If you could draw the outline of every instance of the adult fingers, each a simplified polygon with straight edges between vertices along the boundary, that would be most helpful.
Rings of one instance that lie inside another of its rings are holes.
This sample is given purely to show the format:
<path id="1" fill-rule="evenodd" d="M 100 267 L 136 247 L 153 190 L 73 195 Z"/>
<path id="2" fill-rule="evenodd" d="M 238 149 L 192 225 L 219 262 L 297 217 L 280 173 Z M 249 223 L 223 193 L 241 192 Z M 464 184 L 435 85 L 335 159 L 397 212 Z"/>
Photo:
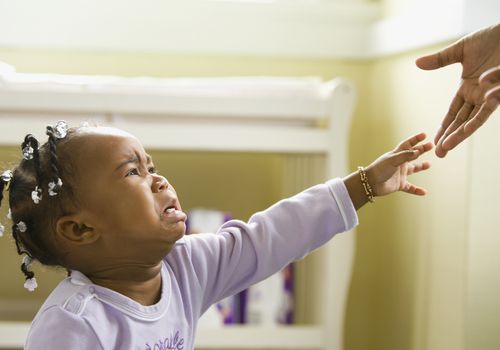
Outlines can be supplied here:
<path id="1" fill-rule="evenodd" d="M 492 112 L 497 108 L 500 103 L 500 84 L 499 84 L 487 91 L 485 95 L 486 104 L 491 112 Z"/>
<path id="2" fill-rule="evenodd" d="M 457 115 L 460 111 L 465 103 L 464 99 L 460 95 L 456 94 L 451 103 L 447 113 L 444 118 L 436 134 L 433 142 L 437 145 L 439 141 L 442 137 L 449 126 L 455 119 Z"/>
<path id="3" fill-rule="evenodd" d="M 485 100 L 488 107 L 491 111 L 494 111 L 500 103 L 500 65 L 490 69 L 486 71 L 480 76 L 479 81 L 481 87 L 486 90 L 485 96 Z"/>
<path id="4" fill-rule="evenodd" d="M 441 140 L 445 140 L 448 136 L 464 125 L 475 113 L 479 108 L 469 103 L 464 103 L 462 107 L 451 124 L 448 127 L 445 131 L 441 139 Z"/>
<path id="5" fill-rule="evenodd" d="M 471 135 L 480 127 L 484 124 L 489 117 L 493 111 L 489 107 L 485 102 L 484 104 L 479 107 L 475 108 L 473 112 L 477 110 L 477 112 L 473 114 L 471 113 L 472 118 L 466 123 L 455 131 L 442 140 L 442 147 L 445 151 L 449 151 L 453 149 L 463 141 Z"/>
<path id="6" fill-rule="evenodd" d="M 489 96 L 487 92 L 486 99 L 486 103 L 483 103 L 476 115 L 464 125 L 464 133 L 468 136 L 475 132 L 476 130 L 484 124 L 495 109 L 494 101 L 488 100 Z M 500 89 L 499 92 L 500 94 Z"/>
<path id="7" fill-rule="evenodd" d="M 438 52 L 428 55 L 420 57 L 415 62 L 418 67 L 425 70 L 432 70 L 440 68 L 446 66 L 450 64 L 461 62 L 463 58 L 463 42 L 464 41 L 460 40 Z"/>
<path id="8" fill-rule="evenodd" d="M 449 152 L 442 147 L 442 143 L 441 142 L 437 144 L 435 150 L 435 154 L 440 158 L 444 158 L 447 154 Z"/>
<path id="9" fill-rule="evenodd" d="M 443 139 L 441 146 L 444 152 L 448 153 L 447 152 L 453 149 L 457 146 L 463 141 L 471 135 L 467 133 L 465 133 L 465 128 L 461 127 L 454 132 Z"/>
<path id="10" fill-rule="evenodd" d="M 467 137 L 470 135 L 465 134 L 464 127 L 468 120 L 474 117 L 478 112 L 480 108 L 479 106 L 474 106 L 468 103 L 465 103 L 457 115 L 454 121 L 450 124 L 436 144 L 436 148 L 435 153 L 437 156 L 442 158 L 446 156 L 447 152 L 448 151 L 453 148 L 457 145 Z"/>
<path id="11" fill-rule="evenodd" d="M 482 87 L 487 87 L 491 85 L 492 84 L 496 84 L 500 83 L 500 66 L 496 66 L 496 67 L 491 68 L 482 73 L 480 77 L 479 78 L 479 82 Z"/>

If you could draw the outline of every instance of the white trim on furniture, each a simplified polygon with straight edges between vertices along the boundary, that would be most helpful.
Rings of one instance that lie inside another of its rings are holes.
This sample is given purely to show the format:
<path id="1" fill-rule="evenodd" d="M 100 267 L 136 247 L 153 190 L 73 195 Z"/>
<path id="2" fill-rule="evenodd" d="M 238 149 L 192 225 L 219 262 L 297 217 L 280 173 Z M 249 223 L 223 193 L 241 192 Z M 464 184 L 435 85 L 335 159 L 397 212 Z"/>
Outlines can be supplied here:
<path id="1" fill-rule="evenodd" d="M 90 118 L 103 124 L 125 129 L 138 137 L 148 149 L 182 150 L 277 153 L 292 154 L 320 154 L 325 156 L 325 171 L 317 176 L 322 179 L 345 175 L 347 171 L 347 152 L 349 129 L 356 96 L 355 88 L 351 82 L 341 79 L 324 82 L 317 78 L 288 78 L 284 77 L 189 79 L 94 77 L 33 74 L 21 74 L 4 66 L 0 75 L 0 129 L 9 131 L 2 134 L 0 145 L 18 145 L 27 133 L 31 132 L 43 139 L 44 124 L 53 123 L 55 119 L 65 119 L 72 125 Z M 264 349 L 341 350 L 343 341 L 345 312 L 355 246 L 355 235 L 351 232 L 340 235 L 317 252 L 321 264 L 313 269 L 318 282 L 307 286 L 306 297 L 312 300 L 309 312 L 313 315 L 310 324 L 275 328 L 244 326 L 212 330 L 202 329 L 197 333 L 197 347 L 201 349 Z M 25 323 L 0 323 L 0 347 L 22 346 L 29 325 Z"/>

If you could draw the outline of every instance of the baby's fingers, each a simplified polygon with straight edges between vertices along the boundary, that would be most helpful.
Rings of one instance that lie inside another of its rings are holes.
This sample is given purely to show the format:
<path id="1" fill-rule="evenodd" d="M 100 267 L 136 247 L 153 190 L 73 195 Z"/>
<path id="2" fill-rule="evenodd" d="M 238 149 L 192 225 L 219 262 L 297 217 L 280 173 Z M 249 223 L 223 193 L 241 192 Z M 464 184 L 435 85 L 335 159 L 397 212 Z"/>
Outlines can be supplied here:
<path id="1" fill-rule="evenodd" d="M 416 146 L 411 149 L 413 150 L 417 150 L 419 156 L 429 151 L 433 148 L 433 146 L 432 142 L 427 142 L 427 143 L 419 145 Z"/>
<path id="2" fill-rule="evenodd" d="M 390 159 L 390 164 L 395 167 L 398 167 L 406 162 L 409 162 L 418 158 L 419 154 L 419 150 L 404 150 L 399 152 L 398 152 L 391 155 L 389 159 Z"/>
<path id="3" fill-rule="evenodd" d="M 391 164 L 394 166 L 399 166 L 405 163 L 405 162 L 409 162 L 414 160 L 424 153 L 427 152 L 433 148 L 432 142 L 428 142 L 428 143 L 416 146 L 411 149 L 404 150 L 394 153 L 391 157 Z"/>
<path id="4" fill-rule="evenodd" d="M 422 141 L 426 138 L 426 134 L 422 132 L 421 133 L 414 135 L 407 139 L 403 141 L 396 147 L 395 152 L 403 151 L 404 150 L 408 150 L 412 148 Z"/>
<path id="5" fill-rule="evenodd" d="M 407 182 L 403 188 L 400 190 L 402 191 L 410 194 L 422 196 L 426 194 L 427 192 L 424 188 L 417 186 L 408 182 Z"/>
<path id="6" fill-rule="evenodd" d="M 415 164 L 411 164 L 408 168 L 408 170 L 407 175 L 411 175 L 415 173 L 429 169 L 431 166 L 432 165 L 428 162 L 426 161 L 424 162 Z"/>

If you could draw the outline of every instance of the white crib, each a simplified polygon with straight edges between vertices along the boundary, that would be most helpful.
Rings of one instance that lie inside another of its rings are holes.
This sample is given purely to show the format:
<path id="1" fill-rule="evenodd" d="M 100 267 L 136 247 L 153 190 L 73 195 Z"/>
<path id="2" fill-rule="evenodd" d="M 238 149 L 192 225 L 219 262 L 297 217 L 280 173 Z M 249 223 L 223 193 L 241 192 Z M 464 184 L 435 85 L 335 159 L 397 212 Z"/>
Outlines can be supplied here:
<path id="1" fill-rule="evenodd" d="M 319 177 L 323 179 L 347 174 L 347 150 L 350 121 L 355 99 L 355 89 L 350 82 L 340 79 L 324 82 L 316 78 L 276 78 L 271 77 L 175 79 L 65 76 L 34 74 L 21 74 L 9 69 L 0 70 L 0 145 L 18 145 L 26 133 L 33 129 L 33 125 L 51 123 L 56 119 L 66 119 L 72 124 L 90 117 L 104 124 L 122 128 L 137 136 L 147 148 L 166 150 L 181 150 L 279 153 L 324 155 L 326 172 Z M 267 349 L 342 350 L 346 303 L 354 252 L 354 233 L 350 232 L 338 236 L 315 254 L 320 261 L 314 265 L 315 282 L 305 290 L 305 297 L 311 302 L 311 322 L 306 324 L 266 328 L 255 326 L 233 326 L 218 330 L 199 330 L 196 341 L 197 349 Z M 0 321 L 0 348 L 22 347 L 29 323 Z"/>

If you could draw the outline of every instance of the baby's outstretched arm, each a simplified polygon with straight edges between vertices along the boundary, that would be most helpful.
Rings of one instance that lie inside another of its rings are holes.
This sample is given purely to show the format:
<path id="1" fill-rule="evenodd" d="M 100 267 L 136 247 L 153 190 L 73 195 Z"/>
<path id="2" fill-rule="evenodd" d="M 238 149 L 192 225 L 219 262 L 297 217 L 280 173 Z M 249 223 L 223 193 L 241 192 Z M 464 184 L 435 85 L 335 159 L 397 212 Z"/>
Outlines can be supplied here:
<path id="1" fill-rule="evenodd" d="M 403 141 L 393 150 L 382 155 L 365 168 L 351 174 L 347 176 L 343 179 L 352 201 L 357 210 L 362 206 L 373 196 L 383 196 L 397 191 L 401 191 L 416 195 L 426 195 L 425 189 L 408 182 L 407 177 L 412 174 L 423 170 L 427 170 L 430 166 L 430 162 L 409 163 L 418 159 L 422 154 L 431 150 L 433 146 L 431 142 L 422 143 L 426 137 L 426 133 L 419 133 Z M 362 179 L 362 175 L 366 175 L 366 183 Z"/>

